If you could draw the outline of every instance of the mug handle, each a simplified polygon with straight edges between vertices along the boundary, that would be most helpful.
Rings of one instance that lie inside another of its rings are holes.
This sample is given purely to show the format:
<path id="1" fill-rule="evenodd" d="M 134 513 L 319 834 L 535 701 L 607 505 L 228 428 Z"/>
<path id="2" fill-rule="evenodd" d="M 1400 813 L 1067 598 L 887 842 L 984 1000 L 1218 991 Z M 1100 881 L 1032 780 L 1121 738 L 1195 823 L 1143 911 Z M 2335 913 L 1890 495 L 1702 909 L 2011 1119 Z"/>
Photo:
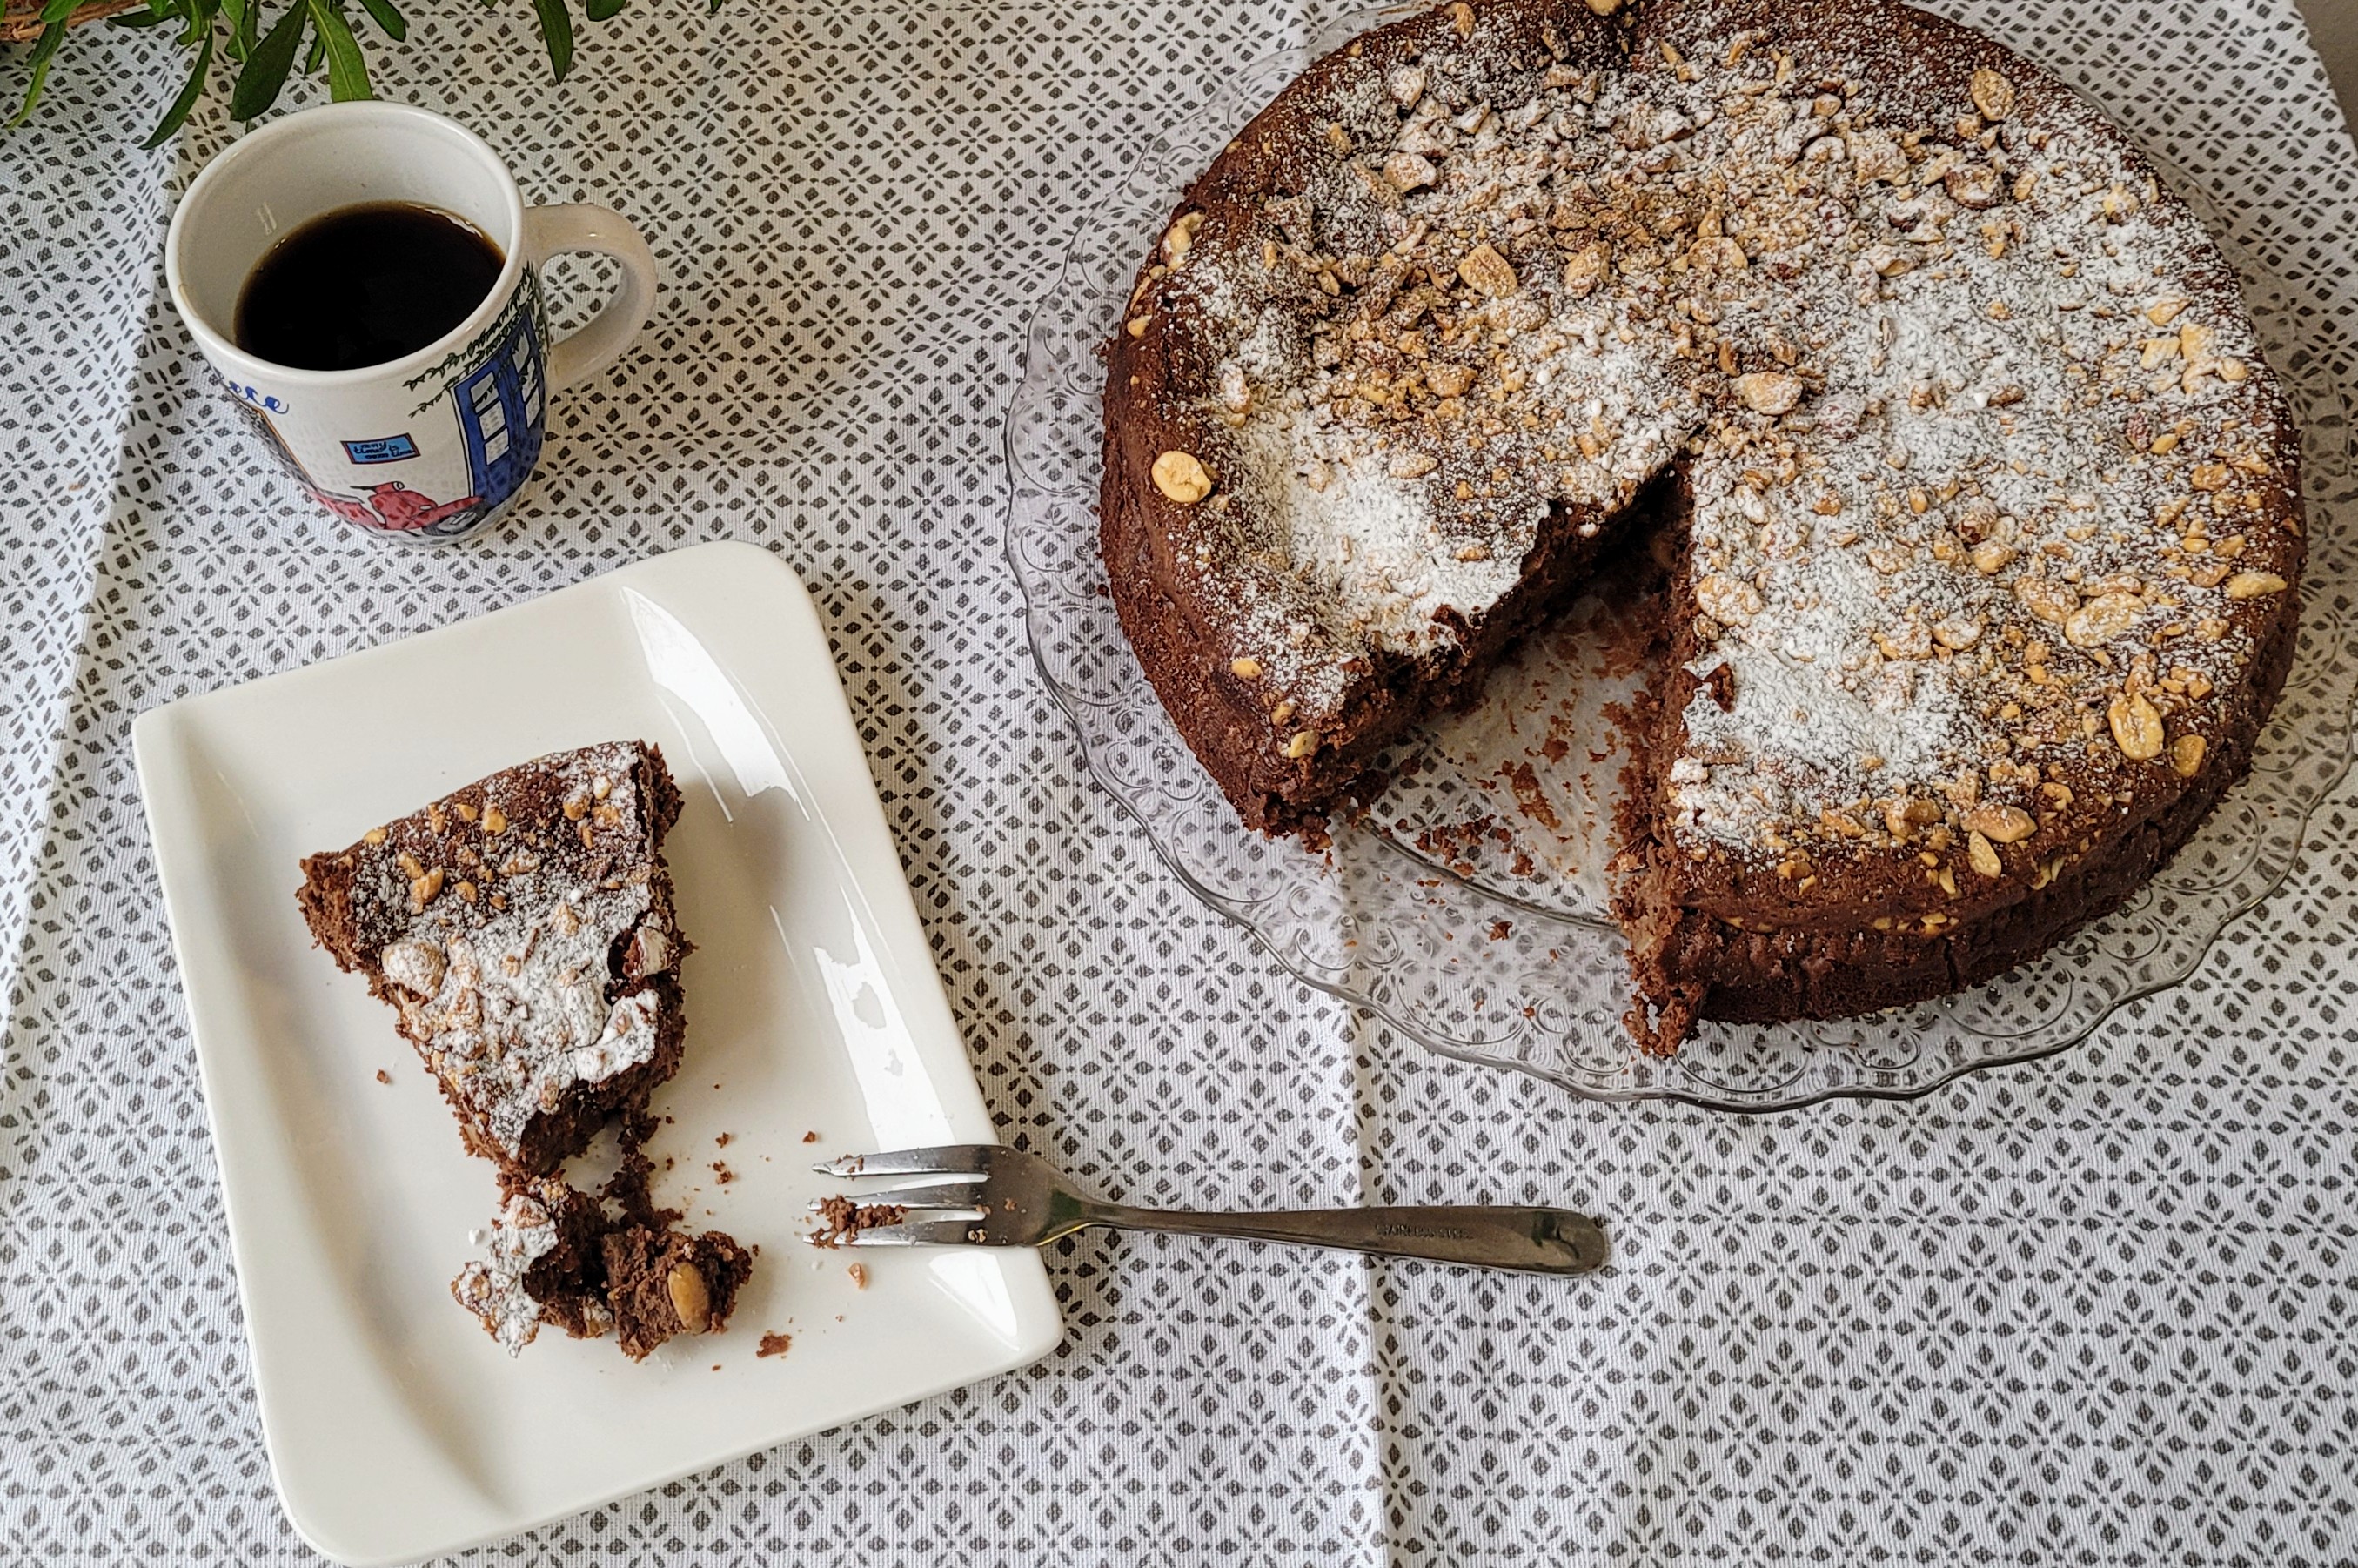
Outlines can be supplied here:
<path id="1" fill-rule="evenodd" d="M 536 268 L 558 254 L 583 252 L 611 256 L 621 264 L 622 275 L 616 293 L 584 327 L 550 345 L 547 373 L 553 389 L 574 385 L 613 362 L 638 333 L 654 309 L 660 273 L 649 245 L 629 222 L 610 209 L 591 203 L 529 207 L 524 215 L 527 258 Z"/>

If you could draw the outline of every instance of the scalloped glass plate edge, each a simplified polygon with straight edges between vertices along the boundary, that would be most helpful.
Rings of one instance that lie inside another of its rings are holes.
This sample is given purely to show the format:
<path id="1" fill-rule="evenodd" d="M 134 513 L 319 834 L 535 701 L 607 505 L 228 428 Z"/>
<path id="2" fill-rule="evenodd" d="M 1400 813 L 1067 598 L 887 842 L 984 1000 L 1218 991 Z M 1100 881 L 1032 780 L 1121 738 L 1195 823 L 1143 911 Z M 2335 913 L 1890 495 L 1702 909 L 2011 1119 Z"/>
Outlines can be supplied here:
<path id="1" fill-rule="evenodd" d="M 1368 935 L 1390 942 L 1438 912 L 1477 932 L 1483 915 L 1509 914 L 1526 932 L 1561 932 L 1563 945 L 1522 966 L 1553 994 L 1563 949 L 1609 941 L 1615 985 L 1623 987 L 1617 942 L 1592 918 L 1556 913 L 1438 867 L 1382 834 L 1338 831 L 1339 861 L 1259 838 L 1233 817 L 1169 725 L 1120 633 L 1089 639 L 1083 616 L 1111 623 L 1095 550 L 1098 343 L 1114 329 L 1118 291 L 1180 188 L 1249 115 L 1321 52 L 1413 7 L 1389 6 L 1338 17 L 1304 46 L 1267 55 L 1144 148 L 1114 196 L 1076 235 L 1027 322 L 1001 440 L 1010 481 L 1003 548 L 1024 599 L 1026 646 L 1095 778 L 1144 833 L 1156 855 L 1196 898 L 1247 933 L 1282 969 L 1448 1060 L 1526 1073 L 1598 1103 L 1667 1101 L 1732 1114 L 1790 1110 L 1833 1099 L 1899 1100 L 1920 1098 L 1970 1073 L 2048 1059 L 2087 1038 L 2114 1011 L 2184 981 L 2223 934 L 2280 887 L 2300 858 L 2312 812 L 2349 768 L 2358 676 L 2340 608 L 2354 579 L 2327 509 L 2350 500 L 2348 407 L 2326 369 L 2322 324 L 2301 330 L 2296 289 L 2238 243 L 2209 192 L 2165 160 L 2147 155 L 2167 182 L 2190 203 L 2234 268 L 2302 425 L 2312 545 L 2299 655 L 2254 768 L 2196 836 L 2127 906 L 2013 974 L 1935 1002 L 1864 1018 L 1752 1031 L 1718 1025 L 1678 1058 L 1644 1058 L 1613 1028 L 1611 1046 L 1541 1024 L 1544 998 L 1492 999 L 1463 972 L 1401 967 L 1424 994 L 1473 985 L 1476 1010 L 1523 1020 L 1496 1036 L 1444 1030 L 1398 1000 L 1401 975 L 1357 950 Z M 1277 882 L 1249 896 L 1213 885 L 1173 822 L 1206 835 L 1230 871 Z M 1076 633 L 1121 686 L 1110 697 L 1084 692 L 1055 651 Z M 1997 1034 L 1986 1023 L 2035 984 L 2063 986 L 2062 999 L 2026 1030 Z M 1729 1064 L 1769 1076 L 1735 1084 L 1705 1076 L 1715 1038 Z M 1038 527 L 1060 497 L 1087 515 L 1087 526 Z M 1059 555 L 1098 587 L 1058 590 L 1054 562 Z M 1057 455 L 1045 440 L 1062 416 L 1080 438 Z M 1109 754 L 1117 741 L 1148 765 L 1129 774 Z M 2188 887 L 2182 879 L 2223 857 L 2227 872 Z M 1130 722 L 1104 731 L 1092 719 L 1109 712 Z M 2087 982 L 2069 972 L 2094 959 Z M 1594 996 L 1583 1022 L 1597 1027 Z"/>

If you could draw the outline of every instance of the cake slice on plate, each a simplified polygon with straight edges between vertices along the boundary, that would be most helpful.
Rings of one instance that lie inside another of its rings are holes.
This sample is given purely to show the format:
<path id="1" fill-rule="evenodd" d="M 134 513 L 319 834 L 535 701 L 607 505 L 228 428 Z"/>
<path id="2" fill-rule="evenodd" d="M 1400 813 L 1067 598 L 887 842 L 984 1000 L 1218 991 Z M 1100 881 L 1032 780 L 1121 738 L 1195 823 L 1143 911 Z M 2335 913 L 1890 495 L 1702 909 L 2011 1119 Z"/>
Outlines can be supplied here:
<path id="1" fill-rule="evenodd" d="M 614 1332 L 633 1360 L 676 1336 L 719 1331 L 752 1269 L 752 1252 L 720 1232 L 687 1233 L 648 1195 L 649 1095 L 677 1070 L 686 1022 L 677 967 L 691 946 L 679 931 L 661 843 L 678 817 L 682 801 L 656 747 L 630 740 L 555 753 L 498 772 L 366 834 L 348 849 L 308 857 L 297 900 L 317 941 L 390 1006 L 456 1113 L 467 1148 L 500 1168 L 503 1206 L 451 1292 L 513 1356 L 549 1324 L 578 1338 Z M 622 1168 L 597 1196 L 570 1186 L 561 1167 L 609 1123 L 620 1123 Z"/>
<path id="2" fill-rule="evenodd" d="M 467 1147 L 516 1179 L 549 1175 L 616 1117 L 642 1111 L 652 1090 L 677 1070 L 685 1023 L 677 967 L 690 946 L 678 931 L 661 845 L 681 806 L 658 749 L 633 740 L 558 752 L 499 772 L 369 832 L 347 849 L 308 857 L 297 898 L 312 934 L 343 968 L 366 975 L 373 994 L 388 1003 L 456 1112 Z"/>

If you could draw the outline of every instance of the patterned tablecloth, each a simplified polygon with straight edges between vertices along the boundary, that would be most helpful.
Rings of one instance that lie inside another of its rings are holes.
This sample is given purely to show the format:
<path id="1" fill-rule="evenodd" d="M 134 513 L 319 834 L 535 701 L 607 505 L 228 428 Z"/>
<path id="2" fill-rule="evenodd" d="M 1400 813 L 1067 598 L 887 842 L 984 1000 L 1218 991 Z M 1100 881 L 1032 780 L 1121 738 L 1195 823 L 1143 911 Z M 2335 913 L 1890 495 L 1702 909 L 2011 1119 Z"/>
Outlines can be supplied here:
<path id="1" fill-rule="evenodd" d="M 395 553 L 318 517 L 241 440 L 159 288 L 157 255 L 174 190 L 225 135 L 219 96 L 177 149 L 132 148 L 177 67 L 156 35 L 78 33 L 36 125 L 0 141 L 0 421 L 9 436 L 0 536 L 0 1555 L 14 1563 L 307 1562 L 270 1489 L 199 1087 L 130 768 L 129 720 L 146 707 L 444 624 L 686 543 L 738 536 L 783 553 L 816 592 L 943 973 L 1004 1132 L 1120 1199 L 1205 1205 L 1558 1199 L 1609 1217 L 1618 1255 L 1609 1274 L 1569 1284 L 1145 1238 L 1090 1237 L 1051 1255 L 1070 1334 L 1045 1364 L 557 1523 L 480 1560 L 633 1563 L 1846 1562 L 2324 1564 L 2357 1561 L 2358 984 L 2350 968 L 2358 781 L 2327 803 L 2293 882 L 2223 941 L 2196 977 L 2050 1064 L 1983 1075 L 1909 1106 L 1842 1104 L 1759 1119 L 1582 1104 L 1541 1083 L 1433 1059 L 1298 985 L 1189 901 L 1079 768 L 1024 654 L 1001 531 L 999 432 L 1025 317 L 1080 216 L 1120 179 L 1141 136 L 1320 18 L 1295 6 L 885 0 L 784 7 L 735 0 L 717 18 L 680 3 L 589 34 L 572 81 L 548 84 L 522 6 L 427 5 L 380 91 L 462 116 L 513 160 L 530 200 L 607 200 L 648 232 L 670 282 L 653 327 L 624 362 L 555 406 L 545 477 L 499 536 L 435 554 Z M 2297 284 L 2338 351 L 2357 312 L 2358 157 L 2289 0 L 1943 1 L 2080 84 L 2218 197 L 2246 244 Z"/>

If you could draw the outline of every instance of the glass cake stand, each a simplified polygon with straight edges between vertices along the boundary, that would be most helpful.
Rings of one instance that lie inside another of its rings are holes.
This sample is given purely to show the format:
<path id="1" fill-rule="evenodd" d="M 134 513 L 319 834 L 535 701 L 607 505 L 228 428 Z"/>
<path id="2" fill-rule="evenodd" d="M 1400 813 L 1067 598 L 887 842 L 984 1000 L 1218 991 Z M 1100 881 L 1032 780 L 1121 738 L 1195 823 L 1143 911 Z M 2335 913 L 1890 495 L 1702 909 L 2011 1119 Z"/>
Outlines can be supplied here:
<path id="1" fill-rule="evenodd" d="M 2330 514 L 2352 497 L 2347 409 L 2331 374 L 2324 321 L 2234 239 L 2215 203 L 2164 166 L 2236 268 L 2265 347 L 2301 419 L 2312 546 L 2298 659 L 2251 770 L 2188 846 L 2123 909 L 2013 974 L 1939 1001 L 1847 1021 L 1769 1027 L 1704 1024 L 1674 1059 L 1641 1056 L 1619 1022 L 1631 999 L 1623 938 L 1605 913 L 1605 831 L 1623 756 L 1609 709 L 1634 687 L 1606 603 L 1584 600 L 1498 673 L 1473 712 L 1433 723 L 1394 751 L 1395 781 L 1362 820 L 1339 824 L 1325 856 L 1246 829 L 1167 719 L 1117 622 L 1097 547 L 1102 362 L 1135 268 L 1181 190 L 1249 117 L 1317 55 L 1400 12 L 1342 17 L 1303 49 L 1266 58 L 1147 147 L 1125 184 L 1077 237 L 1032 323 L 1004 436 L 1011 483 L 1006 550 L 1025 598 L 1028 640 L 1049 689 L 1071 719 L 1088 766 L 1185 885 L 1303 981 L 1363 1007 L 1432 1050 L 1467 1062 L 1521 1070 L 1602 1101 L 1669 1099 L 1726 1111 L 1782 1110 L 1833 1097 L 1898 1098 L 1920 1095 L 1967 1072 L 2051 1054 L 2082 1039 L 2117 1007 L 2185 979 L 2223 929 L 2277 887 L 2297 859 L 2309 813 L 2346 769 L 2358 669 L 2347 622 L 2358 573 Z"/>

